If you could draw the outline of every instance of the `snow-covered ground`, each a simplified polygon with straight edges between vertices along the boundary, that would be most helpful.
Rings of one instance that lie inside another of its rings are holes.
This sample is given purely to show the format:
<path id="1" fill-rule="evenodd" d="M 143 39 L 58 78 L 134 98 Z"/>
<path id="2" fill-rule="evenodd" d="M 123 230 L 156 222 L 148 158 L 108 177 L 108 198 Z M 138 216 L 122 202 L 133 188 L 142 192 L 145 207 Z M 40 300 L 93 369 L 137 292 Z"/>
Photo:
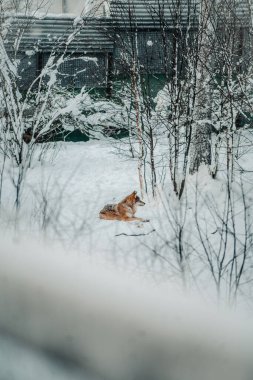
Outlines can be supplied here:
<path id="1" fill-rule="evenodd" d="M 19 236 L 37 238 L 43 238 L 58 243 L 62 243 L 64 247 L 76 249 L 84 255 L 93 255 L 98 254 L 102 257 L 106 255 L 107 259 L 126 264 L 130 251 L 134 257 L 134 250 L 139 251 L 141 237 L 115 236 L 122 234 L 144 234 L 152 231 L 152 226 L 148 223 L 125 223 L 114 221 L 103 221 L 98 218 L 99 212 L 105 204 L 118 202 L 133 191 L 138 189 L 137 162 L 123 157 L 119 157 L 116 150 L 108 142 L 96 141 L 91 141 L 83 143 L 64 143 L 56 146 L 56 156 L 50 149 L 41 162 L 34 160 L 32 165 L 27 174 L 22 194 L 21 208 L 17 227 Z M 3 193 L 2 230 L 12 228 L 14 215 L 14 189 L 7 170 L 6 179 L 3 186 Z M 145 207 L 139 208 L 137 215 L 149 218 L 151 214 L 151 209 L 148 203 Z"/>
<path id="2" fill-rule="evenodd" d="M 242 339 L 242 325 L 248 337 L 252 332 L 242 318 L 233 325 L 229 314 L 220 315 L 207 303 L 201 304 L 199 297 L 216 301 L 216 287 L 210 261 L 216 276 L 221 260 L 224 266 L 221 281 L 221 299 L 228 300 L 230 264 L 233 253 L 232 229 L 228 233 L 225 252 L 220 216 L 226 218 L 224 213 L 227 198 L 226 179 L 222 171 L 215 181 L 203 166 L 197 175 L 188 177 L 185 195 L 179 202 L 168 180 L 163 190 L 159 189 L 156 199 L 145 197 L 146 206 L 138 209 L 137 215 L 150 220 L 150 223 L 108 221 L 100 220 L 98 214 L 105 204 L 118 202 L 134 190 L 139 190 L 137 162 L 119 153 L 118 146 L 109 139 L 105 141 L 91 141 L 83 143 L 56 143 L 39 159 L 41 146 L 37 145 L 37 151 L 25 178 L 19 213 L 15 213 L 15 189 L 12 182 L 17 170 L 7 164 L 4 176 L 0 219 L 2 235 L 0 281 L 0 302 L 5 306 L 0 314 L 0 365 L 9 355 L 14 358 L 16 366 L 3 365 L 2 373 L 10 373 L 18 379 L 32 379 L 36 371 L 43 367 L 43 380 L 70 377 L 78 379 L 85 375 L 74 367 L 66 365 L 64 355 L 72 360 L 71 354 L 86 371 L 86 354 L 94 360 L 92 369 L 100 367 L 103 376 L 108 373 L 108 378 L 128 378 L 128 371 L 148 371 L 153 366 L 156 349 L 162 350 L 164 368 L 157 364 L 159 370 L 180 372 L 181 379 L 189 379 L 189 369 L 195 362 L 199 378 L 203 380 L 203 372 L 211 379 L 243 378 L 241 368 L 251 371 L 247 355 L 251 355 L 251 339 Z M 251 152 L 240 158 L 240 165 L 244 168 L 243 189 L 240 184 L 240 172 L 236 171 L 232 192 L 237 238 L 238 268 L 244 253 L 245 219 L 245 203 L 249 229 L 246 233 L 251 234 L 252 194 Z M 252 248 L 250 238 L 246 247 L 248 251 L 240 293 L 252 316 Z M 139 327 L 147 326 L 149 344 L 138 341 L 146 334 L 139 333 Z M 239 337 L 246 353 L 242 356 L 238 347 Z M 25 365 L 20 372 L 19 359 L 20 354 Z M 56 362 L 51 349 L 62 357 Z M 138 349 L 137 362 L 131 350 Z M 182 285 L 187 292 L 182 298 Z M 49 350 L 49 357 L 44 355 L 44 349 Z M 181 359 L 173 361 L 177 353 Z M 231 225 L 231 214 L 228 220 L 229 229 Z M 15 337 L 6 336 L 6 331 Z M 94 347 L 89 343 L 94 340 Z"/>
<path id="3" fill-rule="evenodd" d="M 3 238 L 1 248 L 0 285 L 0 378 L 4 380 L 10 379 L 19 380 L 95 379 L 125 380 L 132 378 L 139 380 L 145 379 L 200 380 L 247 380 L 252 378 L 252 326 L 243 318 L 239 318 L 220 308 L 215 310 L 209 303 L 203 303 L 197 298 L 182 294 L 173 286 L 166 290 L 159 285 L 155 290 L 149 282 L 140 281 L 135 277 L 130 277 L 110 268 L 109 270 L 73 254 L 67 256 L 64 252 L 29 241 L 15 244 Z"/>
<path id="4" fill-rule="evenodd" d="M 98 214 L 105 204 L 118 202 L 134 190 L 139 190 L 137 162 L 129 157 L 119 154 L 118 146 L 109 139 L 100 141 L 96 140 L 81 143 L 58 143 L 48 149 L 39 161 L 40 145 L 27 173 L 22 192 L 20 212 L 17 217 L 14 205 L 15 191 L 12 181 L 16 169 L 6 168 L 3 185 L 1 216 L 0 220 L 2 232 L 15 237 L 16 240 L 37 240 L 41 243 L 59 245 L 69 252 L 76 252 L 83 257 L 98 260 L 106 265 L 116 266 L 118 270 L 147 277 L 156 283 L 165 283 L 173 281 L 188 288 L 213 297 L 217 289 L 210 264 L 214 265 L 214 273 L 218 271 L 224 250 L 224 237 L 221 233 L 223 229 L 221 219 L 224 215 L 226 200 L 226 179 L 221 172 L 217 180 L 212 180 L 206 168 L 201 168 L 199 174 L 188 178 L 184 196 L 179 202 L 168 181 L 163 190 L 159 189 L 157 199 L 145 198 L 146 205 L 138 209 L 137 216 L 150 219 L 150 223 L 109 221 L 100 220 Z M 235 227 L 239 237 L 236 241 L 239 261 L 243 256 L 243 238 L 245 234 L 242 190 L 238 173 L 233 187 Z M 251 153 L 247 152 L 240 160 L 240 165 L 249 172 L 243 173 L 245 200 L 249 216 L 248 224 L 251 225 L 250 217 L 252 201 Z M 228 270 L 234 246 L 230 231 L 227 237 L 221 283 L 224 284 L 222 297 L 226 298 L 228 293 L 229 275 Z M 251 270 L 246 270 L 246 276 L 243 280 L 243 285 L 247 290 L 247 297 L 252 294 L 251 277 Z M 245 268 L 251 268 L 252 260 L 250 253 L 245 263 Z M 250 240 L 246 249 L 251 250 Z M 232 223 L 230 214 L 228 223 Z"/>

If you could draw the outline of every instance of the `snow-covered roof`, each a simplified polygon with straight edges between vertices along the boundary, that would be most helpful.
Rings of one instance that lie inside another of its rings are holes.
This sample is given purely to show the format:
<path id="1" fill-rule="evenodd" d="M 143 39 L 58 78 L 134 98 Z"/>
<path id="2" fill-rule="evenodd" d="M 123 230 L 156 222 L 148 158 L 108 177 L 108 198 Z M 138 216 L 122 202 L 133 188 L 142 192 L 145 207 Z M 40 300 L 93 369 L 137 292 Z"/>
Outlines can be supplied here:
<path id="1" fill-rule="evenodd" d="M 180 25 L 187 25 L 196 26 L 198 22 L 200 4 L 200 0 L 119 0 L 111 0 L 110 6 L 111 12 L 111 16 L 120 26 L 133 24 L 142 27 L 149 27 L 153 25 L 160 25 L 161 21 L 165 23 L 166 27 L 171 28 L 175 27 L 179 21 Z M 235 0 L 233 3 L 233 8 L 230 13 L 236 16 L 237 22 L 245 26 L 249 19 L 249 8 L 252 0 Z M 222 0 L 218 6 L 217 15 L 219 19 L 222 14 L 220 10 L 228 13 L 229 3 Z"/>
<path id="2" fill-rule="evenodd" d="M 19 50 L 25 51 L 33 46 L 43 51 L 52 51 L 52 49 L 63 50 L 67 49 L 72 52 L 90 53 L 93 52 L 105 52 L 113 50 L 113 43 L 106 32 L 108 28 L 108 18 L 77 18 L 66 15 L 63 18 L 56 15 L 48 15 L 42 18 L 26 17 L 22 16 L 14 17 L 10 21 L 10 26 L 7 43 L 9 47 L 13 46 L 20 36 L 20 41 Z"/>
<path id="3" fill-rule="evenodd" d="M 10 30 L 7 43 L 10 47 L 14 45 L 16 41 L 20 39 L 20 44 L 19 49 L 23 51 L 35 46 L 40 50 L 46 51 L 50 51 L 54 48 L 61 50 L 67 49 L 72 52 L 90 53 L 93 52 L 106 52 L 113 51 L 113 40 L 111 31 L 116 27 L 122 28 L 128 28 L 132 26 L 143 28 L 156 28 L 161 26 L 161 19 L 164 23 L 164 26 L 168 29 L 174 29 L 179 24 L 185 26 L 197 27 L 198 23 L 199 7 L 199 0 L 111 0 L 110 7 L 110 17 L 77 17 L 66 14 L 60 15 L 51 15 L 43 16 L 37 15 L 29 17 L 20 15 L 16 15 L 9 18 L 10 24 Z M 247 26 L 249 22 L 250 8 L 249 4 L 253 0 L 235 0 L 235 7 L 229 13 L 226 2 L 221 1 L 217 12 L 218 18 L 222 24 L 223 15 L 230 15 L 234 22 L 243 27 Z"/>
<path id="4" fill-rule="evenodd" d="M 160 22 L 161 19 L 165 21 L 168 27 L 174 27 L 176 22 L 179 21 L 186 24 L 188 15 L 196 20 L 196 0 L 182 0 L 179 2 L 172 0 L 111 0 L 111 17 L 120 23 L 132 22 L 137 24 L 137 25 L 149 27 Z M 177 6 L 176 3 L 180 3 Z"/>

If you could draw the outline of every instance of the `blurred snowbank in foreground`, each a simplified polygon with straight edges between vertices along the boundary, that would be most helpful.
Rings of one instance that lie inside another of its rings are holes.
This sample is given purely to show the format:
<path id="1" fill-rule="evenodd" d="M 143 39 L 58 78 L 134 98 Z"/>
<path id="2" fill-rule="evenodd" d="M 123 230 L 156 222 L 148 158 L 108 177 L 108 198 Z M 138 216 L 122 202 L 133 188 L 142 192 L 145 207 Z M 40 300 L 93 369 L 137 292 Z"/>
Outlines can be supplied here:
<path id="1" fill-rule="evenodd" d="M 181 295 L 173 288 L 168 290 L 150 287 L 145 283 L 118 273 L 112 269 L 107 271 L 98 263 L 92 263 L 77 255 L 58 252 L 52 249 L 40 247 L 32 242 L 11 242 L 2 240 L 0 254 L 0 379 L 12 378 L 16 380 L 26 379 L 51 380 L 84 378 L 84 372 L 90 380 L 91 375 L 112 380 L 136 379 L 209 380 L 241 380 L 248 379 L 250 375 L 250 359 L 252 355 L 251 329 L 244 322 L 226 312 L 219 312 L 208 305 L 203 305 L 195 299 Z"/>

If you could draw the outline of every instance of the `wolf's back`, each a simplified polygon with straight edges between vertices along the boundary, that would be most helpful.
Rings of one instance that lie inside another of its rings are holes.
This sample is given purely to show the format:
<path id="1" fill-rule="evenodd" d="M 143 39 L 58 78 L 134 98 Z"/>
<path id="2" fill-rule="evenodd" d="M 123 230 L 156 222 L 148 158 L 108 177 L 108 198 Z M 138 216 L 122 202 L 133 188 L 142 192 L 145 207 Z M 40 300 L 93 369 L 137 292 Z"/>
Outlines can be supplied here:
<path id="1" fill-rule="evenodd" d="M 103 214 L 103 213 L 110 212 L 114 212 L 116 211 L 115 208 L 116 205 L 114 204 L 108 204 L 104 206 L 104 208 L 99 212 Z"/>

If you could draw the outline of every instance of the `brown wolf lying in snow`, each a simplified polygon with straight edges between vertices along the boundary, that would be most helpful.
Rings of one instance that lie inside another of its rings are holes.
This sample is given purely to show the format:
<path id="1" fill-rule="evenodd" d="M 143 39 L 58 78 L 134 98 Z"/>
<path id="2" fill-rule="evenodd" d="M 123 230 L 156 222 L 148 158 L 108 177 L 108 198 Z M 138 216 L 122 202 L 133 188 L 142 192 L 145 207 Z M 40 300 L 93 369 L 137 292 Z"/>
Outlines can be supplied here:
<path id="1" fill-rule="evenodd" d="M 137 206 L 144 206 L 145 204 L 137 195 L 137 191 L 135 191 L 129 195 L 120 202 L 117 204 L 108 204 L 100 211 L 99 215 L 100 219 L 111 220 L 116 220 L 129 222 L 130 221 L 136 221 L 149 222 L 149 220 L 145 220 L 141 218 L 137 217 L 134 216 L 137 210 Z"/>

